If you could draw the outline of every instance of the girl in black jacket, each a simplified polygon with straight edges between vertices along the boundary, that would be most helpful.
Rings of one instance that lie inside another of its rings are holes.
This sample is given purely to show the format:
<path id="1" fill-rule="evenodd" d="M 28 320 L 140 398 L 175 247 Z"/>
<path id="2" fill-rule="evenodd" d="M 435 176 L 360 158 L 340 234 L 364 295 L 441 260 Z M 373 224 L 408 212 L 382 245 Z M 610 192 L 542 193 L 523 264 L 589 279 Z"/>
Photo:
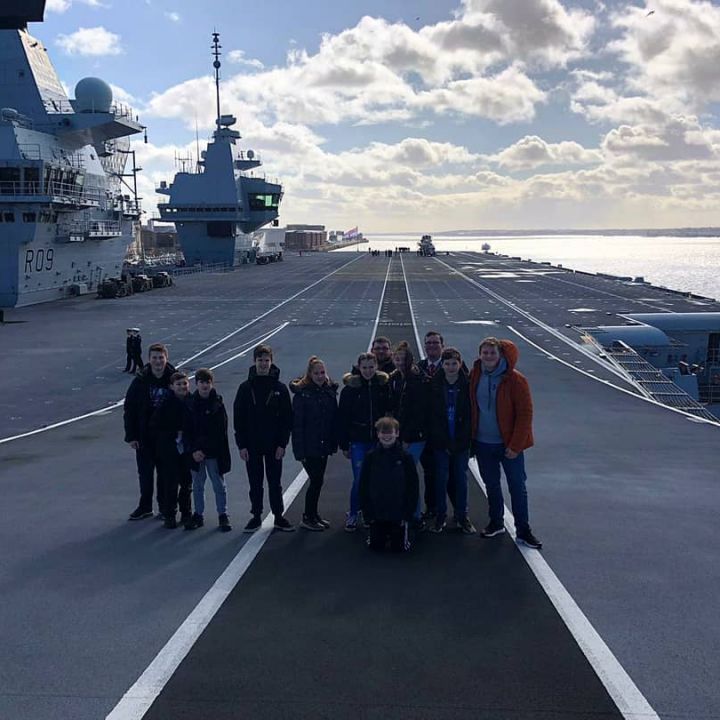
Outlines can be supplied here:
<path id="1" fill-rule="evenodd" d="M 309 484 L 305 497 L 305 510 L 300 527 L 313 531 L 320 531 L 329 528 L 329 523 L 320 517 L 318 510 L 318 503 L 326 469 L 328 456 L 337 451 L 337 383 L 332 382 L 328 376 L 324 362 L 316 356 L 311 356 L 304 376 L 292 381 L 289 386 L 293 395 L 293 418 L 292 445 L 295 458 L 301 462 L 309 477 Z"/>
<path id="2" fill-rule="evenodd" d="M 400 440 L 405 450 L 410 453 L 417 464 L 424 448 L 427 437 L 427 388 L 421 372 L 415 364 L 413 355 L 407 342 L 403 341 L 393 351 L 393 360 L 396 370 L 390 374 L 389 379 L 393 415 L 400 423 Z"/>
<path id="3" fill-rule="evenodd" d="M 346 458 L 351 459 L 353 474 L 353 482 L 350 499 L 350 509 L 346 516 L 345 530 L 349 532 L 356 530 L 359 510 L 359 481 L 362 464 L 365 455 L 375 444 L 374 423 L 381 417 L 391 414 L 392 410 L 388 382 L 388 374 L 378 371 L 375 356 L 371 353 L 362 353 L 358 358 L 357 365 L 360 374 L 347 373 L 343 378 L 344 387 L 340 394 L 338 432 L 338 443 Z"/>

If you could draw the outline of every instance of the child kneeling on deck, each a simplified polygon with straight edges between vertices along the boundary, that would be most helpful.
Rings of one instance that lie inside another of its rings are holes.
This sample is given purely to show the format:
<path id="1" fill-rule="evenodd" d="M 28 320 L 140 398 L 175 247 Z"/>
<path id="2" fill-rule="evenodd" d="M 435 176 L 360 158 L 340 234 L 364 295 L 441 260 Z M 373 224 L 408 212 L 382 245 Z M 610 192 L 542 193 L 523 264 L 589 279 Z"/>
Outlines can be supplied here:
<path id="1" fill-rule="evenodd" d="M 405 551 L 410 549 L 408 526 L 416 512 L 419 494 L 419 482 L 415 462 L 399 441 L 399 422 L 393 417 L 382 417 L 375 424 L 379 445 L 367 453 L 362 464 L 359 487 L 360 504 L 364 519 L 369 524 L 368 547 L 374 550 L 384 550 L 388 544 L 393 551 Z"/>

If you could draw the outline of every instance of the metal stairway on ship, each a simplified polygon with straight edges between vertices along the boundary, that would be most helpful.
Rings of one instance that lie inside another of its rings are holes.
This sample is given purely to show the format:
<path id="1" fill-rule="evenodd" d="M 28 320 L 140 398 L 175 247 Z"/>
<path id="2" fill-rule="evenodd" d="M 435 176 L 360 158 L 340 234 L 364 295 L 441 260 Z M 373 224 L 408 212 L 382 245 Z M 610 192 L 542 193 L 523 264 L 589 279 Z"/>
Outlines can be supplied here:
<path id="1" fill-rule="evenodd" d="M 628 377 L 644 396 L 659 403 L 717 423 L 718 418 L 655 367 L 639 355 L 632 347 L 621 341 L 614 341 L 611 345 L 603 348 L 605 354 L 608 360 Z"/>

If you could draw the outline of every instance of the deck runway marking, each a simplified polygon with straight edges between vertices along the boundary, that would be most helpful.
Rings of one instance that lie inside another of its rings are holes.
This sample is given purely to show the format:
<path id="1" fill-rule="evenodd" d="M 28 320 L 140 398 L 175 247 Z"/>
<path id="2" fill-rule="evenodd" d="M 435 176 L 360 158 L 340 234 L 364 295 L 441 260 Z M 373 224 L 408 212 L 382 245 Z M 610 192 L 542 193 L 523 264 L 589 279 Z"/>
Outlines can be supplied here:
<path id="1" fill-rule="evenodd" d="M 373 339 L 375 338 L 377 330 L 380 320 L 380 316 L 382 311 L 384 298 L 392 263 L 392 256 L 389 261 L 379 304 L 377 313 L 367 352 L 371 351 Z"/>
<path id="2" fill-rule="evenodd" d="M 585 290 L 589 290 L 593 291 L 623 300 L 623 302 L 628 302 L 628 298 L 616 294 L 602 289 L 584 285 L 558 277 L 556 276 L 560 273 L 555 272 L 551 273 L 547 272 L 545 273 L 537 273 L 539 274 L 548 275 L 552 274 L 554 279 L 564 283 L 578 287 Z M 660 311 L 668 313 L 673 311 L 663 308 L 641 299 L 630 299 L 630 301 L 647 306 Z M 596 275 L 595 273 L 590 275 L 599 279 L 607 279 Z M 661 300 L 651 299 L 655 302 L 665 302 Z M 567 272 L 571 272 L 569 269 Z"/>
<path id="3" fill-rule="evenodd" d="M 504 506 L 504 520 L 505 526 L 523 557 L 575 640 L 625 720 L 660 720 L 659 716 L 625 670 L 539 551 L 524 546 L 517 542 L 514 518 L 510 510 Z M 475 458 L 471 458 L 469 465 L 469 469 L 483 493 L 487 495 Z"/>
<path id="4" fill-rule="evenodd" d="M 532 322 L 562 342 L 576 350 L 614 374 L 628 384 L 634 387 L 634 383 L 627 377 L 618 370 L 611 366 L 607 365 L 590 351 L 574 342 L 561 333 L 537 318 L 516 304 L 506 299 L 497 293 L 459 271 L 454 271 L 468 282 L 474 285 L 489 295 Z M 453 271 L 451 266 L 436 257 L 436 261 Z"/>
<path id="5" fill-rule="evenodd" d="M 112 403 L 103 408 L 72 418 L 61 421 L 17 435 L 0 439 L 0 445 L 16 440 L 28 437 L 74 423 L 84 419 L 106 415 L 122 406 L 125 400 L 120 400 Z M 256 338 L 246 343 L 247 347 L 243 351 L 224 361 L 210 368 L 213 369 L 221 366 L 247 353 L 255 345 L 260 343 L 276 334 L 286 327 L 289 323 L 287 322 L 270 331 L 270 333 Z"/>
<path id="6" fill-rule="evenodd" d="M 141 720 L 187 655 L 261 550 L 271 533 L 274 520 L 271 512 L 266 515 L 260 529 L 248 539 L 227 567 L 150 664 L 107 716 L 105 720 Z M 298 474 L 283 495 L 284 506 L 288 509 L 303 487 L 308 477 L 304 468 Z M 392 257 L 389 262 L 379 302 L 375 323 L 368 347 L 369 352 L 377 330 L 392 262 Z M 279 333 L 289 322 L 273 330 L 272 334 Z"/>
<path id="7" fill-rule="evenodd" d="M 297 297 L 358 260 L 359 258 L 356 257 L 332 271 L 288 298 L 277 304 L 270 309 L 255 318 L 194 355 L 180 362 L 176 367 L 181 367 L 212 349 L 268 315 Z"/>
<path id="8" fill-rule="evenodd" d="M 607 380 L 603 379 L 591 374 L 594 370 L 586 370 L 569 363 L 554 355 L 548 350 L 540 346 L 512 326 L 507 325 L 508 329 L 552 360 L 561 363 L 569 368 L 586 376 L 596 381 L 604 384 L 632 397 L 654 405 L 663 409 L 671 411 L 682 415 L 694 422 L 712 425 L 720 427 L 720 421 L 713 421 L 705 418 L 701 418 L 686 412 L 681 409 L 665 405 L 645 396 L 634 393 Z"/>
<path id="9" fill-rule="evenodd" d="M 272 533 L 274 519 L 271 511 L 264 518 L 261 528 L 247 540 L 224 571 L 142 674 L 107 716 L 105 720 L 140 720 L 148 710 L 231 592 L 243 576 Z M 307 473 L 301 470 L 283 495 L 284 507 L 289 507 L 307 480 Z"/>
<path id="10" fill-rule="evenodd" d="M 177 364 L 175 367 L 179 368 L 238 333 L 311 288 L 360 259 L 356 257 L 309 285 L 256 318 L 201 351 Z M 0 445 L 35 435 L 103 414 L 122 406 L 124 401 L 123 399 L 102 408 L 54 423 L 47 425 L 17 435 L 4 438 L 0 438 Z"/>

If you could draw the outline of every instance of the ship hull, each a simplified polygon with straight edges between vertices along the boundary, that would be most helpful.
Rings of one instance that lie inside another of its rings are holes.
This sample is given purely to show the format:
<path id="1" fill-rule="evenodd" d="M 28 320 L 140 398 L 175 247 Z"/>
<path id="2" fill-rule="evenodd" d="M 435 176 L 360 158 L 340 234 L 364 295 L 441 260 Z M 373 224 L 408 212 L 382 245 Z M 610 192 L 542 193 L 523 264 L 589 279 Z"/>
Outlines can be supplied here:
<path id="1" fill-rule="evenodd" d="M 3 239 L 0 254 L 1 263 L 0 288 L 0 308 L 4 309 L 27 306 L 61 299 L 85 292 L 95 291 L 99 283 L 108 278 L 117 278 L 121 276 L 124 258 L 132 236 L 129 230 L 121 236 L 99 239 L 89 239 L 79 242 L 57 242 L 56 237 L 56 227 L 52 224 L 3 224 Z"/>

